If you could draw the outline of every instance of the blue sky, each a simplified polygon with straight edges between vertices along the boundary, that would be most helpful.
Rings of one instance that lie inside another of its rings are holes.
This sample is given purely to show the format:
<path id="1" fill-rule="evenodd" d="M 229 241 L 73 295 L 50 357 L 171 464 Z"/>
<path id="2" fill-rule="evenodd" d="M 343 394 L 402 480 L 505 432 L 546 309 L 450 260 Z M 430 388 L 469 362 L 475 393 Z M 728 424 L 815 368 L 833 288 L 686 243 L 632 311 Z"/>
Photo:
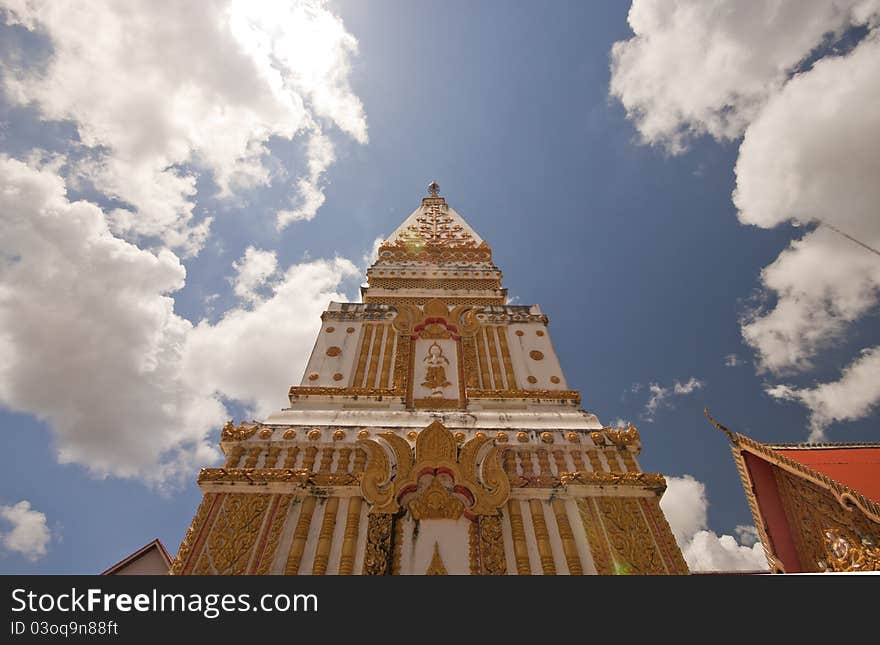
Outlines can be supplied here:
<path id="1" fill-rule="evenodd" d="M 179 377 L 194 394 L 177 407 L 204 411 L 202 426 L 177 445 L 173 436 L 186 414 L 134 419 L 165 391 L 154 383 L 103 384 L 93 370 L 120 360 L 111 339 L 92 345 L 87 360 L 34 352 L 36 366 L 0 371 L 0 417 L 6 457 L 0 476 L 0 505 L 8 509 L 24 500 L 45 518 L 30 517 L 43 550 L 5 539 L 0 570 L 9 573 L 96 573 L 157 536 L 174 553 L 200 499 L 194 476 L 219 438 L 219 420 L 283 406 L 288 386 L 299 381 L 323 304 L 333 292 L 353 299 L 374 240 L 397 228 L 436 178 L 445 197 L 490 244 L 515 302 L 542 306 L 569 385 L 582 390 L 583 406 L 606 424 L 631 420 L 642 432 L 642 468 L 703 483 L 687 490 L 692 525 L 721 536 L 753 523 L 725 439 L 703 416 L 703 405 L 729 427 L 766 442 L 804 442 L 819 425 L 827 441 L 876 441 L 877 363 L 867 362 L 880 339 L 876 302 L 880 258 L 816 225 L 821 218 L 876 246 L 877 221 L 861 214 L 875 201 L 877 118 L 841 109 L 862 91 L 869 106 L 879 95 L 858 77 L 876 70 L 876 13 L 828 12 L 815 3 L 783 3 L 786 16 L 757 16 L 759 30 L 724 12 L 680 12 L 688 2 L 659 2 L 665 21 L 627 3 L 391 2 L 369 1 L 315 6 L 358 44 L 333 50 L 334 71 L 298 91 L 315 126 L 266 134 L 230 119 L 266 148 L 257 158 L 272 178 L 217 194 L 230 163 L 208 143 L 184 135 L 188 148 L 147 179 L 172 171 L 193 178 L 191 226 L 211 217 L 210 230 L 195 251 L 161 237 L 179 225 L 158 218 L 152 233 L 110 227 L 114 237 L 186 271 L 173 289 L 164 274 L 138 293 L 151 304 L 173 297 L 173 317 L 199 327 L 177 344 L 196 338 Z M 156 125 L 136 147 L 114 130 L 120 110 L 89 111 L 70 96 L 21 78 L 45 73 L 53 52 L 77 71 L 78 57 L 58 45 L 70 38 L 55 7 L 29 22 L 7 11 L 0 38 L 5 92 L 0 101 L 0 154 L 25 164 L 5 169 L 10 184 L 36 174 L 65 178 L 68 201 L 89 200 L 109 222 L 118 207 L 145 221 L 149 204 L 91 167 L 129 162 L 165 132 Z M 202 80 L 219 68 L 224 91 L 212 85 L 212 100 L 234 107 L 251 101 L 229 61 L 215 59 L 217 44 L 197 34 L 184 48 Z M 311 219 L 295 219 L 279 231 L 276 212 L 303 203 L 295 180 L 308 175 L 309 137 L 326 137 L 335 153 L 312 183 L 325 199 Z M 89 322 L 61 305 L 49 282 L 36 282 L 20 297 L 48 303 L 28 322 L 31 329 L 51 321 L 53 339 L 76 356 L 80 335 L 63 340 L 68 330 Z M 233 363 L 259 339 L 248 321 L 262 315 L 270 325 L 295 329 L 290 352 L 282 345 L 263 385 L 252 367 Z M 823 87 L 826 115 L 788 132 L 773 121 L 802 111 L 797 101 L 823 80 L 825 76 L 855 78 L 850 88 Z M 274 254 L 276 271 L 259 281 L 249 301 L 234 292 L 248 246 Z M 0 284 L 11 285 L 20 259 L 43 248 L 25 234 L 2 245 Z M 157 428 L 166 424 L 168 452 L 151 457 L 113 457 Z M 803 237 L 802 263 L 764 283 L 761 272 Z M 14 352 L 32 352 L 10 306 L 1 301 L 0 332 L 16 342 Z M 875 152 L 863 158 L 846 133 L 820 118 L 856 123 Z M 724 74 L 713 68 L 712 46 L 724 37 L 735 46 Z M 148 92 L 184 84 L 162 59 L 144 61 L 169 77 Z M 330 85 L 339 106 L 319 107 L 321 83 Z M 224 15 L 211 4 L 179 19 Z M 324 30 L 316 39 L 316 55 L 323 41 L 339 44 L 339 33 Z M 617 82 L 612 89 L 612 46 L 631 43 L 615 60 Z M 137 67 L 119 92 L 141 89 Z M 824 291 L 813 293 L 813 269 L 829 280 Z M 7 538 L 22 515 L 3 514 Z M 813 248 L 824 249 L 834 268 L 810 257 Z M 803 43 L 778 25 L 800 23 Z M 843 303 L 834 299 L 855 282 L 863 285 Z M 850 74 L 834 74 L 834 64 L 862 65 Z M 95 277 L 87 267 L 78 267 L 77 285 Z M 276 302 L 285 292 L 305 302 L 289 306 Z M 285 273 L 292 266 L 316 271 L 304 278 Z M 780 302 L 796 311 L 779 322 Z M 125 76 L 125 60 L 106 67 Z M 276 108 L 251 107 L 264 118 Z M 795 154 L 785 176 L 778 167 Z M 288 22 L 272 36 L 283 41 Z M 775 66 L 756 68 L 754 56 Z M 88 8 L 104 17 L 111 9 Z"/>

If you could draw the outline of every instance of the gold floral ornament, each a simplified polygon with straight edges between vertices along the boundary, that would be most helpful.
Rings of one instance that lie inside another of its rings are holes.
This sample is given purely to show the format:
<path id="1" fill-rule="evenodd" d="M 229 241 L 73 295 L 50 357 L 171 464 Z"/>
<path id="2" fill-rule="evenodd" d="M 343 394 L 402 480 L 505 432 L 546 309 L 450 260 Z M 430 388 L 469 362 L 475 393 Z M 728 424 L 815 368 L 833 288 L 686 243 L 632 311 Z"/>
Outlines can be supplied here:
<path id="1" fill-rule="evenodd" d="M 243 422 L 236 427 L 232 420 L 228 420 L 222 430 L 221 435 L 221 441 L 242 441 L 247 439 L 254 435 L 259 428 L 259 423 L 247 424 Z"/>
<path id="2" fill-rule="evenodd" d="M 341 354 L 341 350 L 342 349 L 337 346 L 330 346 L 326 351 L 326 355 L 330 357 L 335 357 L 340 355 Z"/>
<path id="3" fill-rule="evenodd" d="M 479 515 L 494 515 L 508 498 L 510 486 L 501 464 L 499 449 L 488 436 L 475 437 L 459 448 L 454 435 L 440 421 L 435 421 L 418 434 L 414 451 L 405 439 L 393 433 L 378 434 L 384 443 L 369 439 L 358 441 L 370 457 L 361 481 L 361 493 L 372 505 L 371 514 L 394 514 L 401 508 L 407 508 L 415 519 L 457 518 L 463 515 L 471 519 Z M 392 459 L 397 468 L 392 472 Z"/>
<path id="4" fill-rule="evenodd" d="M 860 538 L 853 534 L 844 532 L 836 527 L 823 531 L 826 560 L 818 563 L 823 571 L 840 572 L 880 571 L 880 546 L 874 544 L 870 538 L 864 537 Z"/>
<path id="5" fill-rule="evenodd" d="M 625 447 L 639 442 L 640 436 L 636 427 L 629 423 L 625 429 L 621 428 L 614 429 L 610 428 L 603 428 L 605 435 L 612 443 L 620 448 L 625 448 Z"/>

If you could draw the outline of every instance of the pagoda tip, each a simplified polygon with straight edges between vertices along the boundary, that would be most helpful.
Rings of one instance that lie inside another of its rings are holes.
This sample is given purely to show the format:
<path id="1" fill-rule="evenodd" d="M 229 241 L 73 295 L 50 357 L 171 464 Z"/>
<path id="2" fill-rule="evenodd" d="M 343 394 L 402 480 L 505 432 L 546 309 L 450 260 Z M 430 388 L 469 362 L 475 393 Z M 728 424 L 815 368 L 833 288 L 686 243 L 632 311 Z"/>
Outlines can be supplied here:
<path id="1" fill-rule="evenodd" d="M 428 185 L 428 189 L 430 197 L 438 197 L 439 193 L 439 184 L 435 180 L 431 180 L 433 181 Z"/>

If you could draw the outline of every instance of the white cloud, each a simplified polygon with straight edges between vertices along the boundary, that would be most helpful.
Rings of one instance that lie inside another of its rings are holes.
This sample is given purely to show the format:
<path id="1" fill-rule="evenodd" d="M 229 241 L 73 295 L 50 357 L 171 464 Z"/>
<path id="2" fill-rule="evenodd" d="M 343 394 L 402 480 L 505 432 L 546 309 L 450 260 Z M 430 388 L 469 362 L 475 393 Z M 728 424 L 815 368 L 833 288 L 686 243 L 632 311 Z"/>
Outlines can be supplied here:
<path id="1" fill-rule="evenodd" d="M 774 2 L 731 0 L 708 2 L 701 0 L 634 0 L 627 17 L 635 37 L 613 44 L 610 93 L 621 101 L 645 142 L 664 145 L 672 152 L 682 151 L 690 135 L 708 134 L 719 139 L 732 139 L 741 135 L 769 97 L 783 85 L 791 71 L 831 32 L 839 33 L 851 24 L 865 24 L 880 5 L 876 0 L 781 0 Z"/>
<path id="2" fill-rule="evenodd" d="M 687 395 L 703 387 L 704 383 L 694 377 L 690 377 L 684 384 L 677 381 L 674 384 L 673 393 L 677 395 Z"/>
<path id="3" fill-rule="evenodd" d="M 671 397 L 688 395 L 705 386 L 705 383 L 694 377 L 690 377 L 685 383 L 675 380 L 672 387 L 664 387 L 656 383 L 651 383 L 648 385 L 649 397 L 645 407 L 645 419 L 652 422 L 655 415 L 662 408 L 673 407 Z M 637 392 L 642 388 L 633 386 L 632 391 Z"/>
<path id="4" fill-rule="evenodd" d="M 707 3 L 696 0 L 634 0 L 628 18 L 636 36 L 613 46 L 611 93 L 621 100 L 644 141 L 681 153 L 691 134 L 708 134 L 720 140 L 743 137 L 736 166 L 736 188 L 732 196 L 742 223 L 769 228 L 788 222 L 809 227 L 761 273 L 763 305 L 746 312 L 740 322 L 744 340 L 756 351 L 756 370 L 778 376 L 814 369 L 818 353 L 845 340 L 852 325 L 876 309 L 880 287 L 880 260 L 868 247 L 880 248 L 879 183 L 880 101 L 880 0 L 782 0 L 772 3 L 729 0 Z M 807 390 L 769 386 L 778 396 L 802 402 L 812 410 L 812 436 L 820 436 L 828 422 L 863 417 L 870 394 L 854 379 L 842 379 L 834 391 L 840 403 L 833 412 Z M 832 44 L 852 26 L 864 26 L 868 33 L 848 52 L 841 54 Z"/>
<path id="5" fill-rule="evenodd" d="M 256 249 L 254 246 L 248 246 L 242 259 L 232 264 L 236 274 L 231 280 L 234 293 L 245 302 L 254 302 L 260 298 L 258 291 L 277 272 L 277 256 L 275 252 Z"/>
<path id="6" fill-rule="evenodd" d="M 5 530 L 0 529 L 0 543 L 5 551 L 20 554 L 28 560 L 34 562 L 46 556 L 52 535 L 47 525 L 47 519 L 44 513 L 32 509 L 29 501 L 23 500 L 13 505 L 0 505 L 0 517 L 11 526 Z"/>
<path id="7" fill-rule="evenodd" d="M 0 405 L 36 415 L 53 429 L 59 462 L 81 464 L 98 476 L 138 477 L 159 485 L 190 475 L 196 467 L 214 462 L 220 455 L 207 436 L 228 417 L 222 399 L 237 399 L 262 411 L 284 404 L 285 383 L 294 380 L 303 367 L 320 321 L 319 314 L 330 299 L 340 297 L 333 287 L 355 269 L 345 260 L 309 262 L 288 268 L 283 277 L 268 285 L 272 296 L 253 299 L 251 310 L 232 309 L 215 326 L 202 321 L 197 327 L 175 314 L 172 294 L 184 285 L 185 271 L 176 256 L 166 249 L 152 254 L 112 235 L 100 209 L 90 202 L 68 202 L 63 181 L 50 168 L 34 169 L 21 162 L 0 156 Z"/>
<path id="8" fill-rule="evenodd" d="M 741 365 L 745 362 L 737 356 L 739 355 L 732 353 L 725 356 L 724 365 L 727 367 L 736 367 Z"/>
<path id="9" fill-rule="evenodd" d="M 234 0 L 168 1 L 134 4 L 102 0 L 72 4 L 40 0 L 25 2 L 3 0 L 7 21 L 46 35 L 54 50 L 45 69 L 24 69 L 8 61 L 4 75 L 5 91 L 12 101 L 36 106 L 45 120 L 72 120 L 89 155 L 74 168 L 102 192 L 132 206 L 112 212 L 113 231 L 137 239 L 141 236 L 158 237 L 165 246 L 195 254 L 205 241 L 211 218 L 195 221 L 193 216 L 196 176 L 185 165 L 209 171 L 224 197 L 241 188 L 264 186 L 287 175 L 266 162 L 271 137 L 292 140 L 300 135 L 307 137 L 306 170 L 297 176 L 297 210 L 278 213 L 279 227 L 294 219 L 311 219 L 324 200 L 320 178 L 335 156 L 326 128 L 334 125 L 361 144 L 367 142 L 367 127 L 362 105 L 349 86 L 350 58 L 357 52 L 357 41 L 320 0 L 285 3 L 257 3 Z"/>
<path id="10" fill-rule="evenodd" d="M 768 387 L 766 392 L 775 398 L 800 402 L 811 411 L 809 441 L 824 441 L 826 428 L 833 422 L 861 419 L 872 412 L 880 403 L 880 346 L 865 350 L 844 370 L 839 380 L 820 384 L 810 388 L 798 388 L 783 384 Z"/>
<path id="11" fill-rule="evenodd" d="M 880 243 L 880 217 L 876 216 L 880 198 L 880 155 L 876 154 L 880 141 L 880 83 L 880 35 L 876 32 L 844 57 L 822 59 L 812 70 L 791 80 L 747 130 L 736 166 L 737 186 L 734 198 L 742 222 L 768 228 L 790 220 L 800 223 L 822 220 L 876 248 Z M 774 308 L 760 311 L 745 321 L 742 335 L 757 351 L 761 367 L 776 373 L 809 369 L 817 352 L 843 337 L 850 325 L 876 307 L 880 290 L 880 258 L 826 227 L 820 227 L 794 242 L 761 274 L 762 285 L 777 297 Z"/>
<path id="12" fill-rule="evenodd" d="M 234 399 L 249 406 L 253 417 L 260 418 L 287 405 L 287 386 L 299 381 L 308 359 L 321 323 L 320 315 L 331 300 L 346 301 L 347 297 L 335 291 L 340 281 L 360 274 L 353 262 L 339 258 L 332 261 L 319 260 L 289 267 L 282 277 L 269 285 L 271 296 L 256 300 L 252 310 L 237 308 L 226 312 L 220 321 L 213 325 L 202 320 L 188 336 L 184 352 L 182 369 L 189 385 L 207 397 L 222 396 Z"/>
<path id="13" fill-rule="evenodd" d="M 696 571 L 767 570 L 767 563 L 761 544 L 753 538 L 758 534 L 753 527 L 737 526 L 736 531 L 741 537 L 742 544 L 729 534 L 719 536 L 707 528 L 707 512 L 709 503 L 706 494 L 705 485 L 689 475 L 681 477 L 667 477 L 668 487 L 660 503 L 689 568 Z"/>

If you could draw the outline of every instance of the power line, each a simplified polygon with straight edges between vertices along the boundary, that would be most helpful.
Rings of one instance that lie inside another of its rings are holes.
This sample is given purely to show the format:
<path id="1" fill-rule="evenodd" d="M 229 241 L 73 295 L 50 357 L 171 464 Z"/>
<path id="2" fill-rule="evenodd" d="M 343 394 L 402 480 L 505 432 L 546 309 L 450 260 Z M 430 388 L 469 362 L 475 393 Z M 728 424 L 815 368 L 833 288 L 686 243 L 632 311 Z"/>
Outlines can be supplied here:
<path id="1" fill-rule="evenodd" d="M 820 224 L 825 226 L 833 231 L 855 243 L 876 255 L 880 256 L 880 251 L 844 232 L 832 225 L 822 220 L 817 218 L 817 220 Z"/>

